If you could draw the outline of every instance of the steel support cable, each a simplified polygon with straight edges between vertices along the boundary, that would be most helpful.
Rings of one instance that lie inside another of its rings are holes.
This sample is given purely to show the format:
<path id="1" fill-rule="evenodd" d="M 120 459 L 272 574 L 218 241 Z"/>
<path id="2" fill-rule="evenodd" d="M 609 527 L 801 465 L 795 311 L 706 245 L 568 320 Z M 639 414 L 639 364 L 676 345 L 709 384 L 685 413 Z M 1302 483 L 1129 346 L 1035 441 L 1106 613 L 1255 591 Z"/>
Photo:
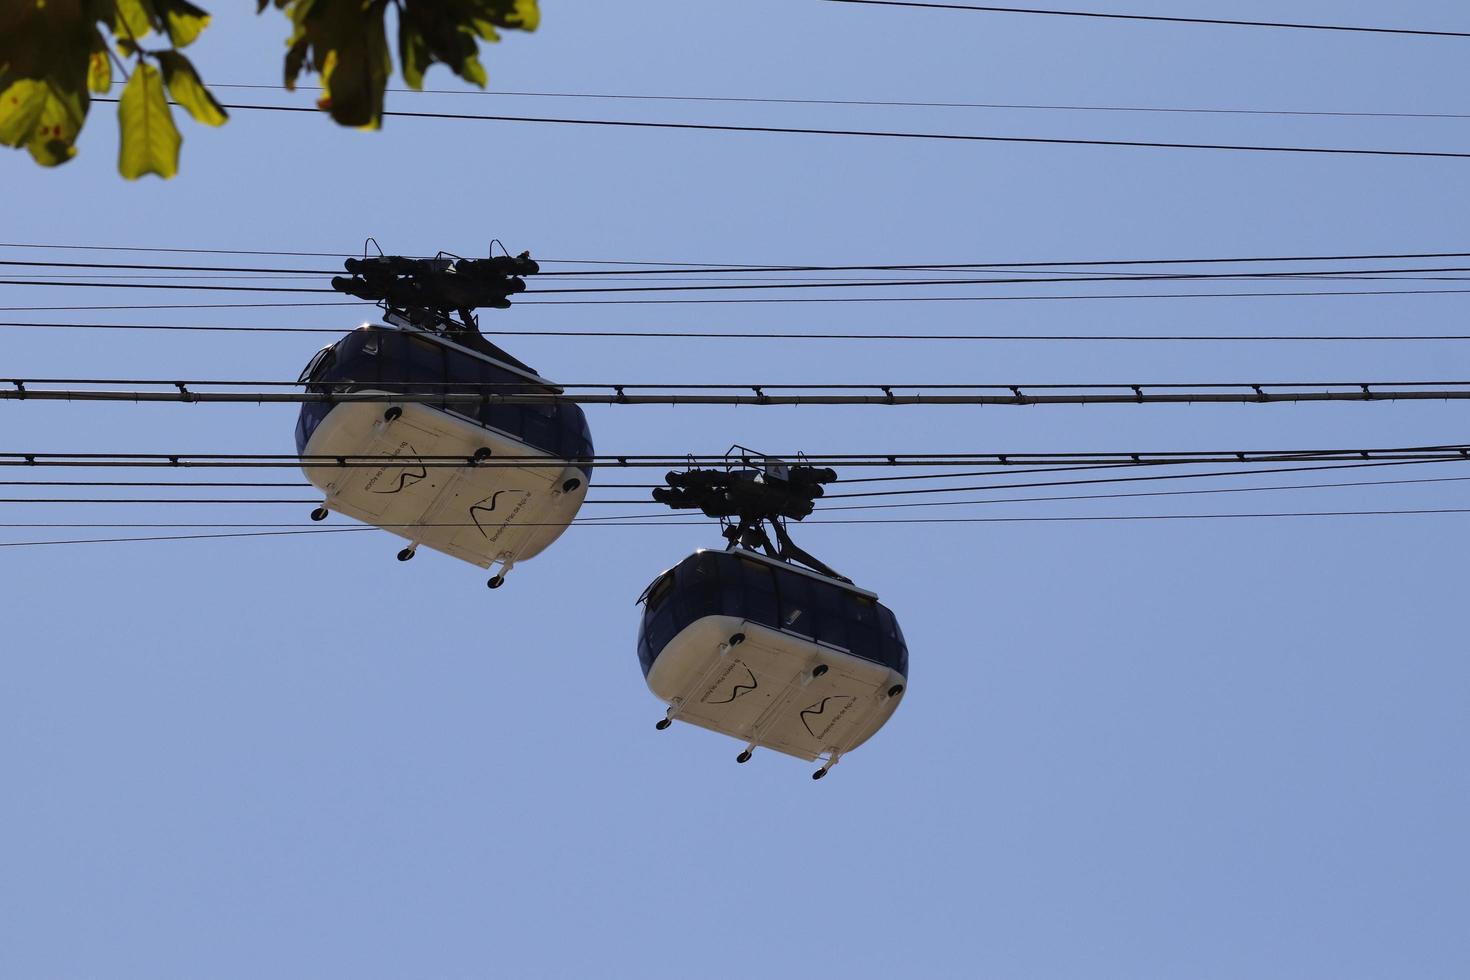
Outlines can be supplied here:
<path id="1" fill-rule="evenodd" d="M 1470 477 L 1438 477 L 1432 478 L 1295 484 L 1254 487 L 1221 487 L 1201 489 L 1075 494 L 877 504 L 825 506 L 817 508 L 817 513 L 920 508 L 1104 500 L 1349 488 L 1392 487 L 1468 482 Z M 260 526 L 282 527 L 307 525 L 191 523 L 187 522 L 132 522 L 120 523 L 72 522 L 26 522 L 22 523 L 0 523 L 0 528 L 229 528 Z M 384 528 L 435 528 L 476 526 L 468 523 L 419 522 L 412 524 L 372 525 Z M 688 517 L 685 513 L 587 518 L 581 520 L 597 521 Z"/>
<path id="2" fill-rule="evenodd" d="M 542 271 L 535 278 L 613 278 L 650 275 L 685 276 L 697 274 L 752 275 L 786 272 L 949 272 L 955 274 L 990 271 L 1015 273 L 1023 269 L 1034 269 L 1037 273 L 1072 271 L 1061 267 L 1115 267 L 1136 265 L 1275 264 L 1290 262 L 1355 261 L 1402 259 L 1467 258 L 1470 253 L 1397 253 L 1372 255 L 1263 257 L 1176 259 L 940 263 L 918 263 L 875 265 L 833 265 L 719 266 L 707 267 Z M 205 266 L 149 263 L 73 262 L 1 259 L 0 266 L 89 269 L 132 270 L 140 272 L 203 272 L 257 274 L 272 274 L 270 278 L 326 276 L 340 275 L 342 270 L 314 270 L 227 266 Z M 1345 269 L 1322 272 L 1279 273 L 1279 275 L 1343 275 L 1374 272 L 1370 270 Z M 1243 272 L 1220 274 L 1214 278 L 1255 278 L 1265 274 Z M 1385 272 L 1438 271 L 1434 270 L 1381 270 Z"/>
<path id="3" fill-rule="evenodd" d="M 1280 474 L 1468 461 L 1463 457 L 1387 461 L 1189 473 L 1016 483 L 828 494 L 821 500 L 926 495 L 1002 490 L 1126 484 L 1132 483 Z M 283 505 L 310 505 L 320 503 L 320 496 L 305 498 L 51 498 L 0 498 L 0 504 L 92 504 Z M 653 505 L 652 499 L 585 500 L 589 505 Z M 1424 480 L 1380 481 L 1386 484 L 1404 483 L 1452 482 L 1468 478 L 1445 478 Z M 872 508 L 822 505 L 818 511 Z M 921 502 L 902 506 L 948 506 L 932 502 Z M 466 524 L 433 524 L 413 524 L 412 526 L 473 526 Z M 1367 484 L 1345 483 L 1341 484 L 1319 484 L 1314 486 L 1354 486 Z M 1069 497 L 1048 498 L 1036 497 L 1016 500 L 1073 499 Z M 1168 494 L 1121 494 L 1116 496 L 1170 495 Z M 1088 496 L 1107 499 L 1108 494 Z M 982 500 L 959 503 L 988 503 Z M 678 514 L 652 516 L 674 517 Z"/>
<path id="4" fill-rule="evenodd" d="M 1278 381 L 1254 383 L 1168 382 L 1146 382 L 924 383 L 920 382 L 858 383 L 709 382 L 701 383 L 655 382 L 580 382 L 554 383 L 555 388 L 566 391 L 635 391 L 651 389 L 674 391 L 879 391 L 886 397 L 890 390 L 957 391 L 1006 391 L 1013 395 L 1036 391 L 1109 390 L 1139 393 L 1138 389 L 1174 390 L 1284 388 L 1345 388 L 1470 386 L 1470 380 L 1397 380 L 1367 381 Z M 355 389 L 373 385 L 372 391 L 351 390 L 326 393 L 333 397 L 372 394 L 392 400 L 410 395 L 433 399 L 456 393 L 478 399 L 488 392 L 493 397 L 527 394 L 537 401 L 560 400 L 570 397 L 559 392 L 525 392 L 528 381 L 461 381 L 381 380 L 372 382 L 247 379 L 103 377 L 56 377 L 0 378 L 0 384 L 13 385 L 19 394 L 29 395 L 31 385 L 128 385 L 165 388 L 225 387 L 300 388 L 331 387 Z M 393 391 L 392 387 L 441 389 L 437 392 Z M 508 395 L 496 394 L 501 389 L 509 389 Z M 1377 393 L 1359 391 L 1359 397 Z"/>
<path id="5" fill-rule="evenodd" d="M 616 330 L 480 330 L 485 336 L 545 337 L 591 339 L 673 339 L 741 341 L 756 340 L 891 342 L 1320 342 L 1438 342 L 1470 340 L 1470 334 L 1260 334 L 1238 335 L 1202 334 L 1127 335 L 1101 334 L 886 334 L 802 332 L 755 332 Z M 31 322 L 0 321 L 0 328 L 251 333 L 292 333 L 342 336 L 344 327 L 265 327 L 216 325 L 122 324 Z"/>
<path id="6" fill-rule="evenodd" d="M 1341 511 L 1308 511 L 1261 513 L 1213 513 L 1209 514 L 1018 517 L 920 518 L 863 518 L 824 520 L 807 520 L 803 524 L 842 525 L 939 525 L 1041 523 L 1085 523 L 1315 518 L 1382 516 L 1470 515 L 1470 508 L 1426 508 Z M 155 541 L 243 538 L 367 532 L 378 529 L 374 527 L 332 527 L 295 530 L 185 535 L 132 536 L 115 538 L 69 539 L 38 541 L 0 542 L 0 548 L 61 545 L 129 543 Z M 710 527 L 708 520 L 686 520 L 656 524 L 642 521 L 623 522 L 572 523 L 577 527 L 622 527 L 659 528 L 693 526 Z M 516 524 L 511 526 L 538 526 L 542 525 Z"/>
<path id="7" fill-rule="evenodd" d="M 1385 466 L 1420 465 L 1467 461 L 1463 459 L 1435 459 L 1381 462 L 1337 464 L 1314 466 L 1275 467 L 1253 470 L 1238 470 L 1072 480 L 1058 480 L 959 487 L 924 488 L 827 494 L 822 500 L 848 499 L 956 493 L 995 490 L 1086 486 L 1259 475 L 1349 469 L 1375 468 Z"/>
<path id="8" fill-rule="evenodd" d="M 785 272 L 966 270 L 1039 268 L 1044 269 L 1060 266 L 1111 267 L 1141 265 L 1271 264 L 1290 262 L 1330 262 L 1470 258 L 1470 252 L 1398 252 L 1392 253 L 1330 254 L 1127 259 L 1036 261 L 993 261 L 840 265 L 825 264 L 679 263 L 625 260 L 571 259 L 537 259 L 544 263 L 557 263 L 666 266 L 662 268 L 622 270 L 598 270 L 603 275 L 684 274 L 706 272 Z M 34 243 L 0 243 L 0 248 L 183 253 L 349 257 L 338 253 L 270 252 L 208 249 L 142 248 L 134 246 L 94 246 Z M 207 271 L 221 267 L 169 266 L 149 265 L 125 266 L 100 263 L 72 263 L 79 267 L 143 268 Z M 580 271 L 564 272 L 542 271 L 539 276 L 581 275 Z M 341 274 L 339 270 L 312 274 L 330 275 Z M 238 271 L 264 271 L 252 268 Z M 31 265 L 38 263 L 0 263 Z"/>
<path id="9" fill-rule="evenodd" d="M 1202 465 L 1206 463 L 1241 462 L 1237 460 L 1214 458 L 1213 460 L 1182 463 L 1162 461 L 1116 462 L 1045 467 L 1019 467 L 974 471 L 945 472 L 869 477 L 838 478 L 835 485 L 848 485 L 964 479 L 997 476 L 1011 478 L 1049 473 L 1074 473 L 1168 467 L 1184 465 Z M 1429 457 L 1416 455 L 1411 458 L 1398 458 L 1393 464 L 1434 461 L 1451 461 L 1470 459 L 1470 455 L 1453 455 Z M 1308 457 L 1286 457 L 1276 460 L 1251 460 L 1255 464 L 1293 460 L 1320 460 L 1324 462 L 1345 458 L 1341 456 Z M 1354 468 L 1371 464 L 1361 460 L 1339 467 L 1329 466 L 1311 467 L 1307 469 Z M 1256 470 L 1241 470 L 1242 475 L 1262 471 Z"/>
<path id="10" fill-rule="evenodd" d="M 1107 272 L 1075 269 L 1017 270 L 993 268 L 968 270 L 934 270 L 932 274 L 951 277 L 932 281 L 870 273 L 863 275 L 755 275 L 743 272 L 735 275 L 696 275 L 661 281 L 695 285 L 589 287 L 578 290 L 538 289 L 527 293 L 606 292 L 651 292 L 696 289 L 875 288 L 950 285 L 1025 284 L 1134 282 L 1170 278 L 1183 282 L 1200 281 L 1251 284 L 1264 280 L 1298 283 L 1382 282 L 1429 283 L 1470 281 L 1467 275 L 1415 275 L 1411 269 L 1396 273 L 1375 273 L 1371 270 L 1292 270 L 1275 273 L 1242 270 L 1228 273 L 1181 273 L 1171 277 L 1148 276 L 1142 273 L 1123 275 Z M 26 280 L 10 280 L 9 284 L 59 288 L 69 287 L 139 289 L 143 288 L 254 291 L 286 291 L 275 287 L 209 285 L 221 283 L 313 283 L 322 278 L 314 275 L 120 274 L 85 272 L 58 274 L 25 271 Z M 624 284 L 634 280 L 579 271 L 555 282 Z M 956 277 L 979 273 L 1008 274 L 1033 278 L 1012 279 L 965 279 Z M 1071 278 L 1041 278 L 1049 273 L 1065 274 Z"/>
<path id="11" fill-rule="evenodd" d="M 821 513 L 869 510 L 1035 503 L 1040 502 L 1068 502 L 1181 496 L 1416 485 L 1467 481 L 1470 476 L 1420 479 L 1303 484 L 1237 488 L 1214 488 L 1195 490 L 1177 490 L 981 499 L 976 500 L 854 505 L 819 508 Z M 17 522 L 0 524 L 1 529 L 203 529 L 222 530 L 257 527 L 288 528 L 313 526 L 304 524 L 242 523 L 140 522 L 115 523 L 86 522 Z M 620 515 L 615 517 L 580 519 L 576 523 L 640 521 L 662 518 L 686 518 L 678 513 L 652 515 Z M 434 522 L 409 525 L 373 525 L 379 528 L 467 527 L 472 525 Z"/>
<path id="12" fill-rule="evenodd" d="M 860 394 L 835 386 L 727 385 L 715 390 L 641 391 L 632 385 L 587 386 L 614 389 L 606 393 L 580 390 L 565 393 L 461 391 L 431 393 L 247 391 L 196 391 L 183 384 L 175 391 L 31 388 L 33 381 L 21 381 L 17 388 L 0 390 L 0 400 L 206 404 L 329 403 L 475 405 L 563 403 L 632 406 L 666 405 L 763 406 L 1011 406 L 1114 404 L 1249 404 L 1431 400 L 1470 400 L 1470 381 L 1414 382 L 1214 384 L 1195 387 L 1176 385 L 1111 385 L 1090 391 L 1071 390 L 1093 386 L 1033 385 L 954 386 L 901 394 L 896 384 L 855 386 L 874 394 Z"/>
<path id="13" fill-rule="evenodd" d="M 1311 23 L 1302 23 L 1099 12 L 931 2 L 920 0 L 826 0 L 830 2 L 875 6 L 1053 16 L 1125 21 L 1158 22 L 1176 24 L 1247 27 L 1451 38 L 1470 38 L 1470 32 Z"/>
<path id="14" fill-rule="evenodd" d="M 873 297 L 784 297 L 673 299 L 634 299 L 520 300 L 517 306 L 620 305 L 719 305 L 833 304 L 1036 301 L 1277 298 L 1294 297 L 1432 296 L 1470 293 L 1470 289 L 1438 288 L 1434 289 L 1370 290 L 1296 290 L 1126 294 L 1102 293 Z M 62 305 L 3 306 L 0 312 L 52 312 L 232 309 L 266 309 L 344 307 L 362 307 L 367 301 L 311 301 L 307 302 L 237 302 L 215 303 Z"/>
<path id="15" fill-rule="evenodd" d="M 510 122 L 638 129 L 657 129 L 712 132 L 834 136 L 952 142 L 1201 150 L 1408 158 L 1470 159 L 1470 152 L 1202 143 L 963 134 L 797 127 L 749 126 L 722 124 L 546 117 L 388 110 L 381 115 L 393 117 L 466 121 Z M 269 111 L 320 115 L 323 110 L 313 107 L 247 104 L 222 104 L 224 109 Z M 94 97 L 93 102 L 116 103 L 118 99 Z"/>
<path id="16" fill-rule="evenodd" d="M 895 469 L 985 465 L 1006 467 L 1008 472 L 1033 473 L 1038 466 L 1094 468 L 1097 464 L 1146 467 L 1188 465 L 1256 465 L 1288 462 L 1470 460 L 1470 443 L 1426 446 L 1378 448 L 1145 452 L 1009 453 L 909 453 L 841 454 L 777 453 L 778 458 L 800 458 L 813 464 L 841 468 Z M 303 455 L 291 454 L 101 453 L 0 452 L 0 467 L 158 468 L 184 469 L 201 468 L 368 468 L 403 462 L 409 457 L 385 454 Z M 583 457 L 573 463 L 592 468 L 678 468 L 692 466 L 722 467 L 731 461 L 726 455 L 678 454 L 627 454 Z M 430 468 L 534 468 L 538 465 L 560 467 L 564 463 L 541 456 L 505 455 L 484 460 L 463 456 L 413 455 L 413 465 Z"/>
<path id="17" fill-rule="evenodd" d="M 88 481 L 66 480 L 0 480 L 0 486 L 23 487 L 66 487 L 71 488 L 88 487 L 177 488 L 285 488 L 306 489 L 314 485 L 303 481 L 281 482 L 261 481 L 256 482 L 200 481 Z M 664 485 L 656 484 L 600 483 L 595 487 L 600 490 L 613 489 L 653 489 Z M 599 501 L 586 501 L 593 504 Z"/>
<path id="18" fill-rule="evenodd" d="M 1121 282 L 1133 283 L 1285 280 L 1292 281 L 1311 278 L 1329 280 L 1376 278 L 1380 281 L 1417 281 L 1410 277 L 1416 274 L 1470 272 L 1470 266 L 1448 266 L 1444 267 L 1347 270 L 1300 270 L 1252 273 L 1088 273 L 1083 275 L 1049 276 L 1038 278 L 998 277 L 971 279 L 903 279 L 826 282 L 687 284 L 582 287 L 539 289 L 528 289 L 522 296 L 582 294 L 762 290 L 899 288 L 968 285 L 1028 285 Z M 330 287 L 320 287 L 120 282 L 57 282 L 40 280 L 0 279 L 0 285 L 85 288 L 290 293 L 339 293 Z M 1464 277 L 1452 277 L 1447 281 L 1464 281 Z"/>

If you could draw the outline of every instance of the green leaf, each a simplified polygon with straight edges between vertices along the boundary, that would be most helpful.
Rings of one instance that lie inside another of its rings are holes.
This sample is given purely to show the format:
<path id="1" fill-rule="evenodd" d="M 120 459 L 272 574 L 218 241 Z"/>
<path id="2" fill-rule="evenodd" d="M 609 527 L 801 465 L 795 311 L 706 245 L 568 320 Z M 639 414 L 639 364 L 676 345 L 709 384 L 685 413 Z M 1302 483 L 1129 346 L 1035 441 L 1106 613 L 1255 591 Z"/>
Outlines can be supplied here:
<path id="1" fill-rule="evenodd" d="M 208 13 L 185 0 L 153 0 L 154 5 L 162 15 L 172 44 L 177 48 L 182 48 L 192 43 L 209 24 L 211 19 Z"/>
<path id="2" fill-rule="evenodd" d="M 0 92 L 0 144 L 16 147 L 24 146 L 42 166 L 55 166 L 65 162 L 76 155 L 75 140 L 84 122 L 88 101 L 84 93 L 68 93 L 51 80 L 19 79 L 13 81 Z"/>
<path id="3" fill-rule="evenodd" d="M 93 92 L 101 94 L 109 92 L 112 84 L 112 69 L 110 53 L 105 39 L 94 28 L 92 48 L 89 57 L 87 79 L 88 88 Z"/>
<path id="4" fill-rule="evenodd" d="M 27 144 L 40 120 L 48 95 L 45 82 L 34 79 L 19 79 L 11 82 L 0 94 L 0 143 L 12 147 L 19 147 Z"/>
<path id="5" fill-rule="evenodd" d="M 479 41 L 497 42 L 500 38 L 497 28 L 532 30 L 539 22 L 539 11 L 535 0 L 402 0 L 399 21 L 399 54 L 405 81 L 412 87 L 419 88 L 426 70 L 434 63 L 442 63 L 463 79 L 483 88 L 488 80 L 485 70 L 478 59 Z"/>
<path id="6" fill-rule="evenodd" d="M 294 88 L 296 78 L 303 69 L 319 71 L 324 92 L 318 103 L 340 124 L 375 129 L 381 124 L 384 90 L 393 65 L 387 42 L 383 16 L 388 0 L 286 0 L 284 6 L 294 25 L 285 62 L 287 88 Z"/>
<path id="7" fill-rule="evenodd" d="M 172 118 L 159 71 L 146 63 L 140 63 L 123 91 L 118 108 L 121 137 L 119 171 L 125 178 L 136 179 L 147 173 L 154 173 L 166 179 L 176 175 L 181 138 Z"/>
<path id="8" fill-rule="evenodd" d="M 157 15 L 149 0 L 116 0 L 113 17 L 111 23 L 116 38 L 133 42 L 140 41 L 151 33 Z"/>
<path id="9" fill-rule="evenodd" d="M 61 91 L 52 83 L 48 82 L 46 86 L 46 99 L 36 127 L 27 145 L 27 149 L 38 163 L 44 166 L 56 166 L 69 160 L 76 155 L 75 141 L 83 124 L 85 113 L 78 102 L 76 95 L 69 95 Z"/>
<path id="10" fill-rule="evenodd" d="M 198 122 L 212 126 L 220 126 L 228 119 L 227 114 L 203 84 L 192 64 L 185 56 L 175 51 L 161 51 L 156 54 L 170 95 L 180 105 Z"/>

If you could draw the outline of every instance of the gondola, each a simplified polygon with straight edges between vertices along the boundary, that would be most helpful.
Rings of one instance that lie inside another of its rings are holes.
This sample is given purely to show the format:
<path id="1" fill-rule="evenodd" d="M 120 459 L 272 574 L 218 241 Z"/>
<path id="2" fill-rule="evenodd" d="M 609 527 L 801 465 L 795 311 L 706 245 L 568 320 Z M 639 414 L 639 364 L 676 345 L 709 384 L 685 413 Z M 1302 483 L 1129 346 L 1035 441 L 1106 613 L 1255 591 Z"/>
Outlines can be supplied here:
<path id="1" fill-rule="evenodd" d="M 730 547 L 722 551 L 700 549 L 657 577 L 638 599 L 643 608 L 638 638 L 639 661 L 649 689 L 670 707 L 656 727 L 666 729 L 678 719 L 746 742 L 736 761 L 746 763 L 761 746 L 810 761 L 826 757 L 812 778 L 822 779 L 841 757 L 869 740 L 892 716 L 907 686 L 908 650 L 896 618 L 874 593 L 856 586 L 791 544 L 783 519 L 811 512 L 810 503 L 771 508 L 771 500 L 788 498 L 803 473 L 782 466 L 776 469 L 670 474 L 671 488 L 655 498 L 724 518 Z M 778 539 L 774 545 L 760 526 L 770 521 Z"/>
<path id="2" fill-rule="evenodd" d="M 311 517 L 319 521 L 334 511 L 395 533 L 409 542 L 397 553 L 400 561 L 410 560 L 421 545 L 488 569 L 499 566 L 487 584 L 498 589 L 512 566 L 541 552 L 561 535 L 580 509 L 590 481 L 593 446 L 583 410 L 575 404 L 554 399 L 529 403 L 507 403 L 488 398 L 438 400 L 448 394 L 562 394 L 562 389 L 484 339 L 465 310 L 457 323 L 442 312 L 387 308 L 386 323 L 362 325 L 314 356 L 299 379 L 309 393 L 369 392 L 411 396 L 403 401 L 304 402 L 296 425 L 296 445 L 307 477 L 325 496 Z M 369 465 L 339 465 L 364 456 Z"/>

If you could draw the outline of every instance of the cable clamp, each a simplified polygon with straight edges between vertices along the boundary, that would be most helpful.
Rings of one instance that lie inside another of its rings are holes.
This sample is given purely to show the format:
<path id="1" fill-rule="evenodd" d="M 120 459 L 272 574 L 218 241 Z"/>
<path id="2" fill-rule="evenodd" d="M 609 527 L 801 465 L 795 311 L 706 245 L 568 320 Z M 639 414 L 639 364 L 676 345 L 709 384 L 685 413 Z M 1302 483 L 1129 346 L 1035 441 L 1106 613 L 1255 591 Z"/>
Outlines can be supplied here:
<path id="1" fill-rule="evenodd" d="M 895 404 L 894 396 L 891 387 L 887 386 L 880 386 L 882 391 L 886 394 L 887 404 L 891 405 Z"/>
<path id="2" fill-rule="evenodd" d="M 624 392 L 624 387 L 620 385 L 615 385 L 614 387 L 616 394 L 616 402 L 622 404 L 626 404 L 628 400 Z"/>
<path id="3" fill-rule="evenodd" d="M 1141 386 L 1137 385 L 1130 386 L 1135 394 L 1136 401 L 1139 403 L 1144 403 L 1144 395 Z"/>
<path id="4" fill-rule="evenodd" d="M 28 465 L 36 465 L 36 457 L 32 454 L 26 454 L 24 458 Z"/>
<path id="5" fill-rule="evenodd" d="M 14 385 L 17 390 L 19 399 L 24 400 L 27 396 L 27 392 L 25 386 L 25 382 L 21 380 L 12 380 L 10 383 Z"/>
<path id="6" fill-rule="evenodd" d="M 1372 395 L 1369 384 L 1360 384 L 1359 387 L 1361 388 L 1365 400 L 1372 400 Z"/>
<path id="7" fill-rule="evenodd" d="M 1250 386 L 1254 391 L 1258 397 L 1258 400 L 1264 402 L 1269 400 L 1261 385 L 1254 384 Z"/>
<path id="8" fill-rule="evenodd" d="M 1026 399 L 1018 386 L 1010 386 L 1010 390 L 1014 397 L 1017 404 L 1026 404 Z"/>
<path id="9" fill-rule="evenodd" d="M 757 397 L 757 403 L 764 405 L 769 403 L 769 398 L 763 391 L 762 386 L 752 386 L 752 389 Z"/>
<path id="10" fill-rule="evenodd" d="M 173 384 L 177 387 L 182 397 L 182 400 L 186 402 L 192 402 L 196 401 L 196 397 L 194 393 L 190 392 L 186 386 L 186 382 L 174 382 Z"/>

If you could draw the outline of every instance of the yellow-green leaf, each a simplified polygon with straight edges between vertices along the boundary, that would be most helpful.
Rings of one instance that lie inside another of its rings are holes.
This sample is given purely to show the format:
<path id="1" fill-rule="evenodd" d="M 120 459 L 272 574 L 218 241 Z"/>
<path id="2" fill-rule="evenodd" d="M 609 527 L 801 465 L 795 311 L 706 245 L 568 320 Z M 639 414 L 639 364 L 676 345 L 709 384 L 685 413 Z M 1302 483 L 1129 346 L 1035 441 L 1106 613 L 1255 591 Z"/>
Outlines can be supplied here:
<path id="1" fill-rule="evenodd" d="M 512 15 L 512 23 L 521 29 L 529 32 L 534 31 L 539 27 L 540 19 L 539 6 L 537 0 L 515 0 L 515 9 Z"/>
<path id="2" fill-rule="evenodd" d="M 27 149 L 35 160 L 43 166 L 56 166 L 69 160 L 76 155 L 75 141 L 83 122 L 83 115 L 80 106 L 74 98 L 67 98 L 48 82 L 43 108 L 36 127 L 27 143 Z"/>
<path id="3" fill-rule="evenodd" d="M 19 147 L 27 144 L 44 111 L 48 95 L 44 81 L 35 79 L 19 79 L 14 81 L 0 93 L 0 143 L 12 147 Z"/>
<path id="4" fill-rule="evenodd" d="M 475 55 L 469 55 L 459 67 L 458 72 L 464 79 L 483 89 L 488 81 L 488 76 L 483 66 Z"/>
<path id="5" fill-rule="evenodd" d="M 13 82 L 0 93 L 0 144 L 16 147 L 25 146 L 37 162 L 45 166 L 54 166 L 67 161 L 76 154 L 75 141 L 83 123 L 85 114 L 85 95 L 81 93 L 67 93 L 49 80 L 21 79 Z"/>
<path id="6" fill-rule="evenodd" d="M 88 88 L 93 92 L 106 93 L 111 89 L 112 76 L 110 52 L 104 39 L 94 29 L 92 50 L 89 56 L 87 79 Z"/>
<path id="7" fill-rule="evenodd" d="M 147 173 L 154 173 L 166 179 L 176 175 L 181 137 L 173 122 L 159 71 L 147 63 L 140 63 L 125 88 L 119 102 L 119 118 L 121 138 L 119 171 L 127 179 L 136 179 Z"/>
<path id="8" fill-rule="evenodd" d="M 197 122 L 212 126 L 222 125 L 228 118 L 227 114 L 203 84 L 192 64 L 185 56 L 175 51 L 159 51 L 157 55 L 169 93 L 175 102 L 182 106 Z"/>
<path id="9" fill-rule="evenodd" d="M 126 39 L 135 42 L 140 41 L 152 31 L 152 6 L 145 0 L 116 0 L 115 9 L 116 13 L 113 22 L 115 36 L 120 39 Z"/>
<path id="10" fill-rule="evenodd" d="M 185 0 L 153 0 L 156 8 L 162 15 L 171 41 L 176 48 L 182 48 L 192 43 L 209 24 L 211 19 L 208 13 Z"/>

